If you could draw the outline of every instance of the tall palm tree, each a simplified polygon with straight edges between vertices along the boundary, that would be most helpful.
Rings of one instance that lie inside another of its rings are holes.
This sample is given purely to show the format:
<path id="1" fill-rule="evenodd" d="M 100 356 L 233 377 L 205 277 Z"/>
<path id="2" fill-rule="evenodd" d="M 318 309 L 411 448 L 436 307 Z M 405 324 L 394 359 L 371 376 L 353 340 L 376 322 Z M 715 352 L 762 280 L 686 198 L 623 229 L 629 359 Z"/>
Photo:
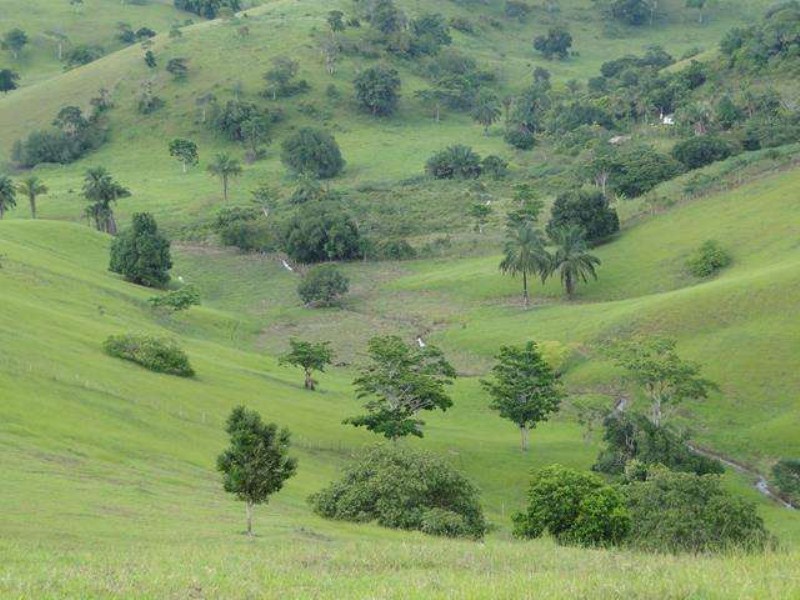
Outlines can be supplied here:
<path id="1" fill-rule="evenodd" d="M 574 294 L 576 284 L 580 280 L 586 283 L 590 277 L 597 279 L 596 266 L 601 264 L 600 259 L 589 253 L 582 229 L 574 224 L 554 231 L 551 237 L 556 246 L 555 252 L 552 254 L 549 269 L 548 276 L 558 271 L 562 284 L 565 289 L 567 296 L 571 298 Z"/>
<path id="2" fill-rule="evenodd" d="M 91 203 L 85 210 L 85 214 L 95 222 L 96 229 L 113 235 L 117 234 L 117 228 L 112 206 L 119 198 L 131 196 L 130 191 L 115 181 L 109 172 L 103 167 L 94 167 L 87 170 L 84 177 L 83 195 Z"/>
<path id="3" fill-rule="evenodd" d="M 228 186 L 230 178 L 239 176 L 242 172 L 242 168 L 238 160 L 234 159 L 228 153 L 220 153 L 215 156 L 214 162 L 208 165 L 207 169 L 210 174 L 214 176 L 219 177 L 222 183 L 224 200 L 227 202 L 228 198 Z"/>
<path id="4" fill-rule="evenodd" d="M 6 210 L 16 207 L 16 190 L 10 177 L 6 176 L 0 176 L 0 219 L 2 219 Z"/>
<path id="5" fill-rule="evenodd" d="M 523 302 L 525 307 L 529 307 L 528 277 L 533 274 L 537 274 L 544 280 L 547 274 L 550 263 L 550 258 L 544 246 L 541 233 L 533 228 L 528 224 L 524 224 L 519 227 L 509 230 L 509 238 L 505 245 L 504 256 L 498 268 L 504 273 L 509 273 L 513 277 L 521 273 L 523 281 Z"/>
<path id="6" fill-rule="evenodd" d="M 29 199 L 31 214 L 32 218 L 36 220 L 36 200 L 39 195 L 43 195 L 47 193 L 48 189 L 40 179 L 36 175 L 31 175 L 21 181 L 17 186 L 17 191 Z"/>

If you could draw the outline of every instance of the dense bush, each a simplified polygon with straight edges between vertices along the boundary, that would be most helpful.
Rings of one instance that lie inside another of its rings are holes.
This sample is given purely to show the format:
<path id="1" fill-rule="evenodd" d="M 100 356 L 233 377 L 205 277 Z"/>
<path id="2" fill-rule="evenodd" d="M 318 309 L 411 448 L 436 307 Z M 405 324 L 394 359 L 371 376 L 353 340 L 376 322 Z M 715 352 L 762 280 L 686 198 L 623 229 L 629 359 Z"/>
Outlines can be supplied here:
<path id="1" fill-rule="evenodd" d="M 535 144 L 535 137 L 532 130 L 522 125 L 512 125 L 507 128 L 504 135 L 505 141 L 510 145 L 521 150 L 530 150 Z"/>
<path id="2" fill-rule="evenodd" d="M 620 543 L 625 537 L 630 526 L 630 518 L 625 507 L 624 496 L 616 489 L 606 484 L 596 475 L 584 473 L 558 465 L 554 465 L 537 472 L 533 477 L 528 494 L 528 507 L 524 512 L 514 515 L 514 534 L 520 537 L 533 538 L 549 533 L 561 543 L 591 546 L 606 546 Z"/>
<path id="3" fill-rule="evenodd" d="M 786 459 L 782 459 L 773 466 L 772 471 L 772 478 L 774 483 L 782 494 L 786 497 L 796 506 L 800 506 L 800 460 Z"/>
<path id="4" fill-rule="evenodd" d="M 715 552 L 731 550 L 742 550 L 753 551 L 762 550 L 771 540 L 753 503 L 735 496 L 722 487 L 720 477 L 712 475 L 699 476 L 691 473 L 683 473 L 655 469 L 644 482 L 633 482 L 626 486 L 627 507 L 631 516 L 630 544 L 639 549 L 661 552 Z"/>
<path id="5" fill-rule="evenodd" d="M 332 201 L 308 202 L 301 206 L 297 213 L 288 221 L 283 232 L 283 244 L 287 253 L 293 260 L 303 263 L 312 263 L 330 260 L 344 260 L 356 258 L 361 255 L 359 230 L 355 222 L 351 217 L 338 203 Z"/>
<path id="6" fill-rule="evenodd" d="M 720 474 L 725 470 L 719 461 L 693 453 L 686 447 L 686 440 L 664 427 L 657 427 L 640 414 L 616 413 L 608 416 L 604 422 L 604 440 L 607 446 L 600 452 L 593 470 L 611 475 L 621 475 L 630 461 L 635 460 L 644 465 L 662 465 L 676 471 L 689 472 L 701 475 L 708 474 Z"/>
<path id="7" fill-rule="evenodd" d="M 454 537 L 482 538 L 487 528 L 478 499 L 477 489 L 462 475 L 438 457 L 399 446 L 382 446 L 369 449 L 358 461 L 346 468 L 342 478 L 308 499 L 315 512 L 326 518 L 358 522 L 375 522 L 383 526 L 402 529 L 423 531 L 430 534 Z"/>
<path id="8" fill-rule="evenodd" d="M 481 158 L 470 147 L 462 145 L 453 145 L 435 154 L 427 161 L 425 169 L 427 174 L 437 179 L 466 179 L 479 177 L 482 171 Z"/>
<path id="9" fill-rule="evenodd" d="M 112 243 L 110 253 L 110 270 L 124 276 L 127 281 L 150 287 L 162 287 L 170 280 L 169 271 L 172 266 L 169 240 L 159 233 L 155 219 L 148 213 L 138 213 L 133 215 L 133 224 L 131 228 L 122 232 Z"/>
<path id="10" fill-rule="evenodd" d="M 103 48 L 96 45 L 82 44 L 78 44 L 64 52 L 63 59 L 68 67 L 76 67 L 88 64 L 104 56 L 105 52 Z"/>
<path id="11" fill-rule="evenodd" d="M 335 177 L 343 170 L 345 162 L 338 145 L 333 136 L 322 130 L 305 127 L 285 140 L 282 146 L 282 160 L 286 166 L 296 173 L 312 175 L 322 179 Z"/>
<path id="12" fill-rule="evenodd" d="M 353 83 L 356 91 L 356 99 L 360 107 L 366 111 L 376 116 L 389 116 L 395 112 L 399 101 L 399 93 L 401 82 L 397 71 L 392 68 L 378 65 L 360 72 L 355 78 Z"/>
<path id="13" fill-rule="evenodd" d="M 155 308 L 165 308 L 172 311 L 177 312 L 189 309 L 192 306 L 200 305 L 200 296 L 195 287 L 190 284 L 178 290 L 171 291 L 163 295 L 153 297 L 148 300 Z"/>
<path id="14" fill-rule="evenodd" d="M 610 186 L 617 192 L 630 198 L 637 197 L 648 192 L 660 183 L 669 180 L 681 173 L 683 169 L 681 164 L 672 158 L 657 151 L 650 146 L 635 144 L 612 152 L 602 158 L 604 168 L 608 174 Z"/>
<path id="15" fill-rule="evenodd" d="M 174 0 L 174 6 L 179 9 L 194 13 L 205 18 L 212 19 L 216 17 L 222 8 L 227 8 L 233 11 L 238 11 L 242 8 L 240 0 Z"/>
<path id="16" fill-rule="evenodd" d="M 686 267 L 692 275 L 703 278 L 712 276 L 724 268 L 730 265 L 732 261 L 730 254 L 717 242 L 713 240 L 707 240 L 699 248 L 698 247 L 686 261 Z"/>
<path id="17" fill-rule="evenodd" d="M 388 260 L 409 260 L 415 258 L 417 254 L 416 250 L 404 239 L 387 239 L 376 244 L 375 253 L 378 258 Z"/>
<path id="18" fill-rule="evenodd" d="M 552 208 L 550 221 L 547 226 L 547 231 L 551 235 L 558 229 L 572 225 L 578 226 L 584 231 L 586 242 L 596 243 L 607 239 L 619 230 L 620 224 L 616 210 L 610 207 L 607 199 L 600 191 L 588 192 L 581 190 L 574 190 L 558 196 Z"/>
<path id="19" fill-rule="evenodd" d="M 712 136 L 696 136 L 675 145 L 672 151 L 672 156 L 689 170 L 697 169 L 717 161 L 726 159 L 733 154 L 732 149 L 729 143 L 719 138 Z"/>
<path id="20" fill-rule="evenodd" d="M 509 163 L 501 157 L 494 155 L 487 155 L 481 162 L 481 168 L 482 174 L 489 176 L 495 179 L 503 179 L 508 173 Z"/>
<path id="21" fill-rule="evenodd" d="M 115 357 L 134 362 L 152 371 L 186 377 L 192 377 L 195 373 L 189 363 L 188 357 L 173 341 L 145 335 L 125 334 L 109 337 L 104 343 L 104 349 L 107 354 Z"/>
<path id="22" fill-rule="evenodd" d="M 333 306 L 349 291 L 349 281 L 334 264 L 325 264 L 312 267 L 299 284 L 297 290 L 298 294 L 306 305 L 319 306 Z"/>

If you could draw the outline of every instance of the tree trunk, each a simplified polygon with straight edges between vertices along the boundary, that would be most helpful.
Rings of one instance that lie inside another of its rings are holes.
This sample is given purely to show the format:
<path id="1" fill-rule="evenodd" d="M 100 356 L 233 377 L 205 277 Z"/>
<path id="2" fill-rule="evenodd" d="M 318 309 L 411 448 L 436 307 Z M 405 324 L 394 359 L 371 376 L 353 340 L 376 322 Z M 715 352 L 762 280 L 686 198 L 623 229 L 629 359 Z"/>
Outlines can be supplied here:
<path id="1" fill-rule="evenodd" d="M 529 428 L 525 425 L 520 425 L 521 443 L 521 448 L 523 452 L 527 452 L 529 449 Z"/>
<path id="2" fill-rule="evenodd" d="M 652 407 L 652 418 L 653 424 L 657 427 L 661 427 L 662 417 L 662 408 L 660 399 L 654 399 Z"/>
<path id="3" fill-rule="evenodd" d="M 572 298 L 574 291 L 574 284 L 573 280 L 572 275 L 568 270 L 565 275 L 565 287 L 568 298 Z"/>
<path id="4" fill-rule="evenodd" d="M 118 232 L 116 222 L 114 215 L 110 212 L 107 218 L 106 225 L 106 232 L 112 236 L 116 236 Z"/>
<path id="5" fill-rule="evenodd" d="M 0 220 L 2 220 L 4 216 L 5 208 L 3 203 L 1 201 L 0 204 Z"/>
<path id="6" fill-rule="evenodd" d="M 435 119 L 436 123 L 439 123 L 440 121 L 440 104 L 438 103 L 436 104 L 435 115 Z"/>
<path id="7" fill-rule="evenodd" d="M 523 270 L 523 300 L 524 308 L 528 309 L 529 305 L 529 295 L 528 290 L 527 273 Z"/>
<path id="8" fill-rule="evenodd" d="M 247 499 L 246 504 L 246 509 L 247 531 L 247 535 L 252 537 L 253 534 L 252 531 L 253 503 Z"/>
<path id="9" fill-rule="evenodd" d="M 29 199 L 30 203 L 30 207 L 31 211 L 32 219 L 36 220 L 36 201 L 35 197 L 31 196 Z"/>
<path id="10" fill-rule="evenodd" d="M 315 391 L 315 382 L 313 378 L 310 370 L 305 370 L 305 389 L 311 391 Z"/>
<path id="11" fill-rule="evenodd" d="M 182 165 L 183 173 L 185 174 L 187 171 L 187 165 L 186 161 L 182 161 Z"/>
<path id="12" fill-rule="evenodd" d="M 223 191 L 224 201 L 227 202 L 228 198 L 228 179 L 226 175 L 223 175 L 222 179 L 223 187 Z"/>

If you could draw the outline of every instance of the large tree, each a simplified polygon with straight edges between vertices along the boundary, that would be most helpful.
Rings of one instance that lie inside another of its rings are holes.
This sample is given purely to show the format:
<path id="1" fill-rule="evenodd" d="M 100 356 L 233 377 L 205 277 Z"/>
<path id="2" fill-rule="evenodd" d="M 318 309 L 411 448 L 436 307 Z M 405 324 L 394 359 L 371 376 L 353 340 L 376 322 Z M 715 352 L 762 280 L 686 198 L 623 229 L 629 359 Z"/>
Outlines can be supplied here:
<path id="1" fill-rule="evenodd" d="M 304 386 L 306 390 L 315 391 L 317 383 L 313 376 L 314 371 L 324 372 L 326 366 L 331 364 L 333 357 L 333 352 L 330 347 L 330 342 L 322 342 L 316 343 L 290 338 L 290 351 L 280 358 L 280 363 L 302 368 L 305 376 Z"/>
<path id="2" fill-rule="evenodd" d="M 6 176 L 0 176 L 0 220 L 3 218 L 6 211 L 16 206 L 16 189 L 10 177 Z"/>
<path id="3" fill-rule="evenodd" d="M 557 57 L 564 60 L 569 54 L 569 50 L 572 45 L 573 39 L 570 33 L 564 27 L 551 27 L 546 35 L 537 36 L 534 40 L 533 44 L 535 49 L 543 54 L 548 60 Z"/>
<path id="4" fill-rule="evenodd" d="M 608 198 L 599 190 L 590 192 L 582 190 L 573 190 L 559 195 L 553 205 L 550 220 L 547 226 L 547 230 L 552 236 L 559 228 L 571 225 L 577 225 L 583 229 L 587 243 L 598 243 L 606 240 L 619 230 L 620 224 L 616 210 L 609 206 Z"/>
<path id="5" fill-rule="evenodd" d="M 242 167 L 238 160 L 232 157 L 227 153 L 218 153 L 212 163 L 207 166 L 207 170 L 210 174 L 219 178 L 222 184 L 224 200 L 227 202 L 228 198 L 229 179 L 242 175 Z"/>
<path id="6" fill-rule="evenodd" d="M 21 194 L 28 198 L 31 212 L 31 217 L 36 220 L 37 210 L 36 200 L 38 196 L 46 194 L 49 190 L 44 183 L 35 175 L 30 175 L 22 180 L 17 186 L 17 191 Z"/>
<path id="7" fill-rule="evenodd" d="M 553 231 L 552 238 L 555 244 L 555 250 L 551 256 L 548 276 L 557 272 L 568 297 L 572 298 L 578 281 L 588 282 L 589 276 L 597 280 L 596 267 L 601 264 L 600 259 L 589 253 L 582 228 L 575 225 L 569 225 Z"/>
<path id="8" fill-rule="evenodd" d="M 522 274 L 523 284 L 523 303 L 526 309 L 529 305 L 528 279 L 532 275 L 538 274 L 543 280 L 546 275 L 549 265 L 549 257 L 544 245 L 541 233 L 529 224 L 525 223 L 509 230 L 509 235 L 504 250 L 504 256 L 499 266 L 501 271 L 514 277 L 518 274 Z"/>
<path id="9" fill-rule="evenodd" d="M 279 491 L 287 480 L 296 473 L 297 460 L 289 456 L 290 434 L 287 429 L 279 429 L 275 423 L 265 424 L 259 414 L 240 405 L 233 410 L 227 421 L 226 431 L 230 437 L 230 446 L 217 458 L 217 469 L 223 473 L 223 483 L 225 491 L 233 494 L 246 505 L 247 527 L 247 534 L 252 536 L 252 518 L 254 505 L 267 503 L 270 496 Z"/>
<path id="10" fill-rule="evenodd" d="M 472 112 L 472 116 L 475 121 L 484 127 L 484 135 L 488 135 L 489 128 L 499 119 L 502 113 L 501 105 L 497 96 L 493 93 L 484 91 L 478 95 Z"/>
<path id="11" fill-rule="evenodd" d="M 420 411 L 445 410 L 453 404 L 446 387 L 453 383 L 456 373 L 441 351 L 430 345 L 424 347 L 410 346 L 396 335 L 372 337 L 368 345 L 369 363 L 360 369 L 360 375 L 353 381 L 359 399 L 367 399 L 365 404 L 366 414 L 346 419 L 345 423 L 364 428 L 393 440 L 409 435 L 421 437 L 424 422 L 416 417 Z"/>
<path id="12" fill-rule="evenodd" d="M 112 243 L 110 253 L 110 270 L 123 276 L 127 281 L 149 287 L 163 287 L 170 281 L 169 271 L 172 266 L 169 240 L 159 232 L 155 219 L 148 213 L 133 214 L 133 223 L 131 228 L 122 232 Z"/>
<path id="13" fill-rule="evenodd" d="M 18 73 L 9 69 L 0 69 L 0 91 L 4 94 L 10 91 L 17 89 L 18 85 L 19 77 Z"/>
<path id="14" fill-rule="evenodd" d="M 365 110 L 376 116 L 390 116 L 395 112 L 399 99 L 399 93 L 401 82 L 397 71 L 390 67 L 378 65 L 364 70 L 355 77 L 354 82 L 356 93 L 356 98 L 360 106 Z"/>
<path id="15" fill-rule="evenodd" d="M 310 175 L 322 179 L 332 178 L 339 174 L 344 167 L 345 162 L 335 138 L 326 131 L 305 126 L 283 142 L 281 158 L 284 164 L 295 173 L 302 175 Z"/>
<path id="16" fill-rule="evenodd" d="M 197 164 L 199 159 L 197 144 L 191 140 L 176 138 L 169 143 L 169 150 L 170 156 L 176 158 L 181 162 L 184 174 L 189 166 L 193 166 Z"/>
<path id="17" fill-rule="evenodd" d="M 685 400 L 697 400 L 706 398 L 711 390 L 716 389 L 716 384 L 700 376 L 700 364 L 683 360 L 677 353 L 675 340 L 656 336 L 639 336 L 612 346 L 609 352 L 616 364 L 624 369 L 628 380 L 639 386 L 650 402 L 650 419 L 656 427 L 661 427 L 665 417 L 664 412 L 666 407 L 673 407 Z"/>
<path id="18" fill-rule="evenodd" d="M 22 30 L 18 28 L 14 28 L 7 32 L 2 39 L 2 44 L 3 48 L 11 52 L 14 58 L 17 59 L 21 50 L 29 41 L 27 34 Z"/>
<path id="19" fill-rule="evenodd" d="M 529 341 L 524 347 L 502 346 L 497 357 L 497 363 L 492 370 L 493 380 L 482 380 L 482 384 L 493 399 L 489 407 L 498 412 L 500 416 L 516 424 L 521 434 L 521 449 L 526 452 L 529 447 L 529 433 L 539 422 L 546 421 L 550 415 L 558 410 L 563 394 L 558 374 L 550 366 L 539 351 L 535 342 Z"/>
<path id="20" fill-rule="evenodd" d="M 96 229 L 114 235 L 118 232 L 113 210 L 113 206 L 119 198 L 127 197 L 131 195 L 130 191 L 115 181 L 109 172 L 103 167 L 94 167 L 87 170 L 84 177 L 83 192 L 84 196 L 90 203 L 85 210 L 86 216 L 94 221 Z"/>

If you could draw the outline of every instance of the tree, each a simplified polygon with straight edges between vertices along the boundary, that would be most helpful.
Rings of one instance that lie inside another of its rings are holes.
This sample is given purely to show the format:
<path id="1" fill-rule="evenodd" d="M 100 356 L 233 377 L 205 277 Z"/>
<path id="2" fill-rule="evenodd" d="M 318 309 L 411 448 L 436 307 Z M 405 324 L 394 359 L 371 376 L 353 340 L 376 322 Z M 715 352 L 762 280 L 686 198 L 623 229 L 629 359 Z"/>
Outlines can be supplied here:
<path id="1" fill-rule="evenodd" d="M 330 201 L 306 202 L 295 215 L 286 224 L 283 237 L 285 250 L 293 260 L 303 263 L 314 263 L 331 260 L 348 260 L 361 256 L 361 240 L 356 223 L 345 209 L 338 203 Z"/>
<path id="2" fill-rule="evenodd" d="M 148 213 L 134 213 L 132 228 L 124 231 L 112 242 L 110 253 L 110 271 L 123 275 L 126 280 L 136 284 L 151 287 L 164 287 L 170 280 L 169 271 L 172 266 L 169 240 L 159 233 L 155 219 Z"/>
<path id="3" fill-rule="evenodd" d="M 415 417 L 420 411 L 445 410 L 452 406 L 452 400 L 446 390 L 446 386 L 451 385 L 457 374 L 441 351 L 430 345 L 424 347 L 410 346 L 396 335 L 373 337 L 368 344 L 369 364 L 361 368 L 359 376 L 353 382 L 359 399 L 368 399 L 364 406 L 368 414 L 346 419 L 344 423 L 364 428 L 394 441 L 408 435 L 423 437 L 422 428 L 425 422 Z"/>
<path id="4" fill-rule="evenodd" d="M 247 535 L 252 537 L 252 518 L 254 505 L 267 503 L 270 496 L 281 490 L 285 482 L 295 474 L 297 469 L 297 461 L 288 455 L 290 440 L 290 433 L 286 428 L 279 430 L 275 423 L 264 424 L 261 417 L 256 411 L 240 406 L 234 408 L 227 421 L 226 430 L 230 437 L 230 446 L 217 458 L 217 469 L 223 473 L 223 484 L 225 491 L 234 494 L 237 499 L 245 502 L 247 521 Z"/>
<path id="5" fill-rule="evenodd" d="M 22 180 L 17 186 L 17 191 L 28 198 L 31 212 L 31 218 L 36 219 L 37 212 L 36 200 L 39 195 L 45 195 L 49 190 L 37 176 L 31 175 Z"/>
<path id="6" fill-rule="evenodd" d="M 199 161 L 198 150 L 196 143 L 190 140 L 175 138 L 169 144 L 169 155 L 181 161 L 184 174 L 186 173 L 187 167 L 196 165 Z"/>
<path id="7" fill-rule="evenodd" d="M 482 171 L 481 157 L 468 146 L 457 144 L 438 152 L 428 159 L 425 168 L 427 174 L 437 179 L 474 179 L 479 177 Z"/>
<path id="8" fill-rule="evenodd" d="M 471 205 L 468 211 L 468 215 L 475 220 L 474 232 L 483 233 L 488 218 L 492 211 L 491 206 L 481 202 L 476 202 Z"/>
<path id="9" fill-rule="evenodd" d="M 325 342 L 315 343 L 291 338 L 289 341 L 291 350 L 280 358 L 279 364 L 286 364 L 297 367 L 302 368 L 305 376 L 304 386 L 306 390 L 315 391 L 317 383 L 313 377 L 313 371 L 324 372 L 326 366 L 331 364 L 333 357 L 333 352 L 330 348 L 330 342 Z"/>
<path id="10" fill-rule="evenodd" d="M 157 66 L 157 61 L 154 53 L 150 50 L 145 51 L 144 59 L 145 63 L 148 67 L 152 69 Z"/>
<path id="11" fill-rule="evenodd" d="M 310 174 L 321 179 L 333 178 L 340 173 L 344 167 L 345 162 L 335 138 L 324 130 L 304 127 L 283 142 L 281 158 L 284 164 L 293 171 L 299 174 Z"/>
<path id="12" fill-rule="evenodd" d="M 397 71 L 390 67 L 378 65 L 360 72 L 353 81 L 356 92 L 356 100 L 362 108 L 375 116 L 390 116 L 395 112 L 399 99 L 399 93 L 401 82 Z"/>
<path id="13" fill-rule="evenodd" d="M 176 8 L 194 13 L 202 17 L 209 19 L 213 19 L 219 16 L 223 16 L 226 11 L 230 13 L 241 10 L 241 0 L 174 0 L 174 4 Z"/>
<path id="14" fill-rule="evenodd" d="M 498 121 L 502 113 L 501 105 L 496 95 L 490 92 L 482 92 L 476 100 L 475 106 L 472 111 L 472 116 L 475 121 L 484 127 L 484 135 L 488 135 L 488 131 L 492 124 Z"/>
<path id="15" fill-rule="evenodd" d="M 610 207 L 608 200 L 601 191 L 587 192 L 580 190 L 575 190 L 558 195 L 551 211 L 551 218 L 547 226 L 547 231 L 552 235 L 557 229 L 571 225 L 576 225 L 584 231 L 587 242 L 596 243 L 607 239 L 619 230 L 620 225 L 616 210 Z"/>
<path id="16" fill-rule="evenodd" d="M 524 224 L 510 230 L 508 239 L 505 245 L 503 258 L 499 266 L 500 270 L 505 274 L 510 274 L 513 278 L 518 274 L 522 274 L 523 282 L 523 303 L 526 309 L 529 305 L 528 277 L 536 273 L 544 279 L 549 269 L 549 256 L 544 246 L 541 233 L 529 224 Z"/>
<path id="17" fill-rule="evenodd" d="M 15 207 L 16 205 L 16 189 L 10 177 L 4 175 L 0 177 L 0 221 L 4 216 L 6 211 Z"/>
<path id="18" fill-rule="evenodd" d="M 84 177 L 83 192 L 84 196 L 90 203 L 84 213 L 94 221 L 97 230 L 113 235 L 117 234 L 117 227 L 113 212 L 113 206 L 119 198 L 127 197 L 131 195 L 130 191 L 115 181 L 109 172 L 103 167 L 94 167 L 87 170 Z"/>
<path id="19" fill-rule="evenodd" d="M 570 33 L 564 27 L 551 27 L 546 35 L 537 36 L 533 43 L 534 49 L 542 53 L 545 58 L 549 60 L 556 56 L 561 59 L 565 59 L 569 54 L 569 50 L 572 45 L 573 39 Z"/>
<path id="20" fill-rule="evenodd" d="M 733 152 L 731 146 L 723 139 L 713 136 L 697 136 L 674 145 L 672 152 L 672 157 L 682 164 L 689 170 L 697 169 L 708 165 L 714 162 L 727 159 Z"/>
<path id="21" fill-rule="evenodd" d="M 0 69 L 0 92 L 5 94 L 18 88 L 17 83 L 20 77 L 18 73 L 9 69 Z"/>
<path id="22" fill-rule="evenodd" d="M 538 198 L 535 190 L 530 184 L 524 183 L 514 185 L 514 192 L 513 199 L 517 207 L 507 214 L 507 227 L 510 229 L 515 229 L 525 225 L 533 226 L 538 220 L 542 210 L 544 209 L 544 202 Z"/>
<path id="23" fill-rule="evenodd" d="M 264 78 L 268 83 L 267 88 L 263 94 L 276 100 L 280 97 L 288 97 L 306 91 L 309 87 L 307 82 L 303 80 L 296 82 L 293 81 L 299 70 L 299 62 L 287 56 L 279 56 L 272 59 L 273 68 L 265 73 Z"/>
<path id="24" fill-rule="evenodd" d="M 330 10 L 327 15 L 326 20 L 332 33 L 344 31 L 346 26 L 344 18 L 344 13 L 339 10 Z"/>
<path id="25" fill-rule="evenodd" d="M 611 347 L 610 354 L 615 363 L 626 371 L 626 379 L 640 387 L 650 402 L 650 419 L 656 427 L 661 427 L 665 419 L 664 408 L 675 406 L 686 400 L 699 400 L 707 397 L 709 392 L 717 387 L 714 383 L 700 376 L 700 367 L 698 363 L 683 360 L 677 354 L 675 340 L 656 336 L 639 336 Z"/>
<path id="26" fill-rule="evenodd" d="M 573 298 L 575 291 L 575 287 L 578 281 L 588 282 L 589 276 L 597 280 L 596 266 L 601 264 L 601 260 L 589 253 L 587 247 L 583 231 L 579 226 L 573 225 L 556 229 L 552 234 L 552 238 L 556 246 L 555 251 L 552 255 L 548 275 L 558 272 L 568 298 Z"/>
<path id="27" fill-rule="evenodd" d="M 552 413 L 557 412 L 563 395 L 559 377 L 544 359 L 535 342 L 529 341 L 524 347 L 502 346 L 497 357 L 497 363 L 492 370 L 494 380 L 484 380 L 480 382 L 492 399 L 490 407 L 499 413 L 501 417 L 512 421 L 520 429 L 522 450 L 527 451 L 529 447 L 529 433 L 539 422 L 546 421 Z"/>
<path id="28" fill-rule="evenodd" d="M 686 7 L 692 9 L 696 9 L 698 12 L 698 23 L 702 25 L 704 21 L 704 10 L 707 4 L 707 0 L 686 0 Z"/>
<path id="29" fill-rule="evenodd" d="M 332 306 L 338 303 L 341 297 L 349 291 L 349 281 L 346 276 L 341 273 L 334 264 L 325 264 L 313 267 L 302 280 L 297 288 L 298 294 L 306 305 L 313 306 Z"/>
<path id="30" fill-rule="evenodd" d="M 2 47 L 10 51 L 16 60 L 19 56 L 20 52 L 29 41 L 27 34 L 22 30 L 18 28 L 14 28 L 6 33 L 3 37 L 2 42 Z"/>
<path id="31" fill-rule="evenodd" d="M 652 15 L 650 8 L 646 0 L 614 0 L 611 5 L 611 15 L 615 18 L 629 25 L 638 26 L 645 24 Z"/>
<path id="32" fill-rule="evenodd" d="M 187 63 L 188 59 L 180 57 L 176 57 L 169 60 L 166 66 L 166 71 L 173 75 L 175 80 L 184 80 L 188 75 L 189 68 Z"/>
<path id="33" fill-rule="evenodd" d="M 227 202 L 228 198 L 229 179 L 242 175 L 242 168 L 238 160 L 235 159 L 226 153 L 218 153 L 212 163 L 207 166 L 207 170 L 210 174 L 219 178 L 222 184 L 224 200 Z"/>

